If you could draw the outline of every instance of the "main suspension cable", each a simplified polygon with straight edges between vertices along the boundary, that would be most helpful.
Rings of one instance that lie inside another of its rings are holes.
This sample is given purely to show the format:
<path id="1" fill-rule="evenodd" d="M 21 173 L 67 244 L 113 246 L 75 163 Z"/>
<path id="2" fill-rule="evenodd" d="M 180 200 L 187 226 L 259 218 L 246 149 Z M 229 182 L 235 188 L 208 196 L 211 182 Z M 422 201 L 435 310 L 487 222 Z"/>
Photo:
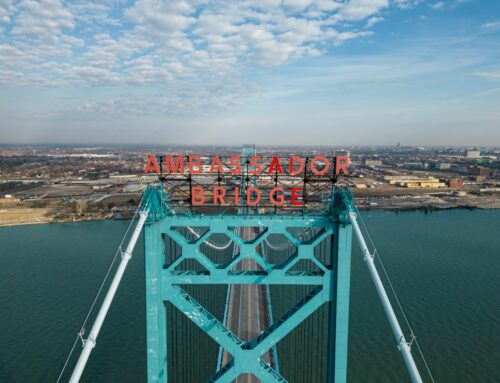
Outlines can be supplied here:
<path id="1" fill-rule="evenodd" d="M 118 257 L 123 252 L 122 247 L 126 239 L 134 221 L 138 217 L 139 208 L 142 206 L 143 198 L 142 196 L 138 206 L 122 238 L 113 258 L 109 267 L 102 281 L 95 297 L 87 313 L 78 333 L 61 370 L 58 377 L 56 383 L 59 383 L 71 358 L 77 343 L 80 338 L 82 340 L 82 344 L 84 343 L 83 336 L 85 332 L 85 327 L 96 304 L 108 279 L 112 269 Z"/>
<path id="2" fill-rule="evenodd" d="M 206 245 L 216 250 L 224 250 L 228 248 L 232 245 L 233 240 L 231 239 L 225 244 L 221 245 L 217 244 L 214 242 L 212 242 L 207 239 L 204 242 Z M 190 232 L 198 238 L 200 238 L 201 236 L 202 235 L 192 228 L 193 227 L 187 226 L 186 227 L 189 231 Z"/>
<path id="3" fill-rule="evenodd" d="M 410 343 L 414 342 L 416 345 L 425 367 L 430 379 L 432 383 L 435 383 L 435 381 L 432 373 L 419 343 L 412 326 L 397 294 L 393 284 L 386 269 L 383 261 L 381 256 L 377 250 L 374 242 L 358 208 L 354 206 L 357 215 L 360 219 L 363 228 L 368 238 L 373 250 L 373 255 L 378 261 L 381 266 L 383 273 L 387 281 L 392 294 L 393 295 L 399 309 L 410 332 Z"/>

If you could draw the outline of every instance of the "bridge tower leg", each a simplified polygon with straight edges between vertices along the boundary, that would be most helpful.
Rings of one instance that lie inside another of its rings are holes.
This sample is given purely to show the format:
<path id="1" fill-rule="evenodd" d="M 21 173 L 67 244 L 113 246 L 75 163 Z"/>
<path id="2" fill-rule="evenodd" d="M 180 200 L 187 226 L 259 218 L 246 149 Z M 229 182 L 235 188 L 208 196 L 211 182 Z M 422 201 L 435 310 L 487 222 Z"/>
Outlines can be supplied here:
<path id="1" fill-rule="evenodd" d="M 346 222 L 346 217 L 340 216 L 340 221 L 336 226 L 331 250 L 332 268 L 332 282 L 331 297 L 329 306 L 328 363 L 328 383 L 345 383 L 347 379 L 348 331 L 349 309 L 350 279 L 351 257 L 351 248 L 352 228 L 350 224 Z"/>

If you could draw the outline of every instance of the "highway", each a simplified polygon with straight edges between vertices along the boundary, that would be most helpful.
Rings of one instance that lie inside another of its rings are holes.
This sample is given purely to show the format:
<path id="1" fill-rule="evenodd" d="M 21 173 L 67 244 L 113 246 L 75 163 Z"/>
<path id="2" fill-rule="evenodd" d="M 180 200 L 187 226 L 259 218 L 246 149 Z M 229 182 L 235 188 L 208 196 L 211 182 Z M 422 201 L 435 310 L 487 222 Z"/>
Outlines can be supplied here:
<path id="1" fill-rule="evenodd" d="M 267 305 L 264 285 L 233 285 L 230 292 L 227 323 L 227 327 L 237 336 L 244 341 L 249 341 L 254 339 L 268 326 L 266 318 L 267 316 Z M 236 265 L 236 270 L 260 270 L 260 267 L 252 260 L 246 259 Z M 234 381 L 237 383 L 256 383 L 261 381 L 252 374 L 242 374 Z M 245 227 L 239 234 L 242 239 L 249 240 L 254 238 L 253 228 Z M 222 362 L 223 367 L 230 359 L 230 355 L 224 351 Z M 262 359 L 272 365 L 270 352 L 263 355 Z"/>

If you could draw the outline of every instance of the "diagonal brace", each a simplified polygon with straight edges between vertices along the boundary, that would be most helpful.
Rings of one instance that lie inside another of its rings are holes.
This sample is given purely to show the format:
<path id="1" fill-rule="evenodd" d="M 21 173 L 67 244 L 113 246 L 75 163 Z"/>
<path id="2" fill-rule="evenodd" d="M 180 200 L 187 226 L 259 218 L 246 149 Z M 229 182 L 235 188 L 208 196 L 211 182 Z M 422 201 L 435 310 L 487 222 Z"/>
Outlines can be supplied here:
<path id="1" fill-rule="evenodd" d="M 310 292 L 303 300 L 293 307 L 293 308 L 266 330 L 257 338 L 249 344 L 247 344 L 243 347 L 250 347 L 259 356 L 263 354 L 275 345 L 301 323 L 327 300 L 323 291 L 322 287 L 317 287 Z"/>
<path id="2" fill-rule="evenodd" d="M 229 352 L 229 353 L 234 355 L 243 343 L 240 339 L 229 330 L 200 304 L 195 300 L 185 291 L 181 288 L 177 286 L 171 286 L 167 299 L 176 307 L 189 318 L 208 335 L 215 340 L 218 344 Z"/>

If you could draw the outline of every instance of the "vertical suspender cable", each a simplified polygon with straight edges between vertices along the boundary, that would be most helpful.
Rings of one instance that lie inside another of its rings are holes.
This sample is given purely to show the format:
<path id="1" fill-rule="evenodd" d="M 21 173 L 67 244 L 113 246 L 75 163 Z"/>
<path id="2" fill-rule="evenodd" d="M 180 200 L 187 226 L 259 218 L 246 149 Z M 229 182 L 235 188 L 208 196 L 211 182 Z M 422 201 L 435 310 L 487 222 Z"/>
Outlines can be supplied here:
<path id="1" fill-rule="evenodd" d="M 369 251 L 360 228 L 357 222 L 357 214 L 351 211 L 349 217 L 362 250 L 364 259 L 366 263 L 380 299 L 390 324 L 399 349 L 401 351 L 404 361 L 413 383 L 421 383 L 423 382 L 412 355 L 410 347 L 406 340 L 391 304 L 380 277 L 374 263 L 374 256 Z"/>
<path id="2" fill-rule="evenodd" d="M 96 344 L 96 340 L 114 297 L 127 265 L 132 256 L 132 252 L 138 239 L 148 215 L 148 210 L 140 212 L 140 218 L 128 244 L 126 251 L 124 252 L 120 263 L 99 311 L 88 337 L 84 343 L 84 347 L 69 381 L 71 383 L 78 383 L 82 374 L 91 352 Z"/>

